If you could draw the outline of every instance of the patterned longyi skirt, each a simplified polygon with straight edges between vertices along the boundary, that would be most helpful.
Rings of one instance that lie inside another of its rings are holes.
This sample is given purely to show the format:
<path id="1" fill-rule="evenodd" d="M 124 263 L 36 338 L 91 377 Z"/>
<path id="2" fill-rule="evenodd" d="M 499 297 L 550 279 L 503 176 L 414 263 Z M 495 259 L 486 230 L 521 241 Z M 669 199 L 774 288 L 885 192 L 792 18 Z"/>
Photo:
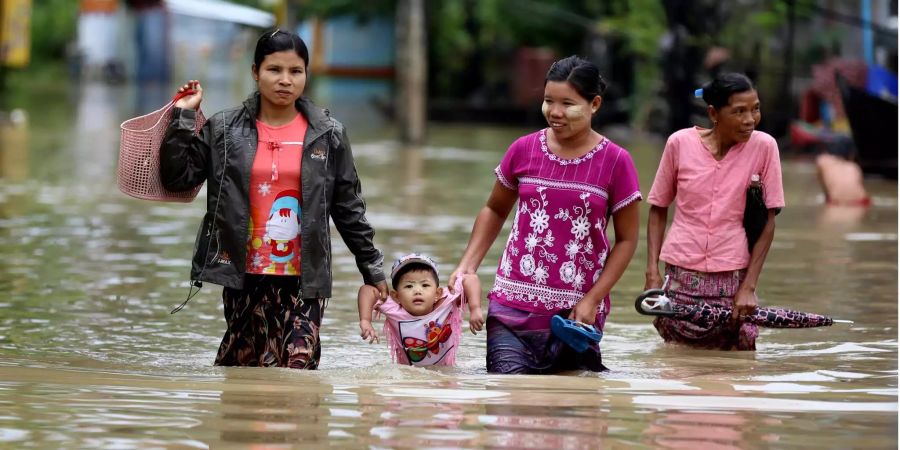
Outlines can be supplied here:
<path id="1" fill-rule="evenodd" d="M 488 373 L 519 374 L 551 374 L 564 371 L 581 370 L 599 372 L 608 370 L 602 363 L 602 355 L 598 344 L 592 344 L 584 353 L 577 353 L 553 335 L 550 324 L 553 314 L 541 314 L 521 310 L 493 301 L 489 303 L 489 312 L 486 324 L 487 332 L 487 342 L 486 363 Z M 605 318 L 605 314 L 599 314 L 594 330 L 601 331 Z M 563 317 L 567 317 L 570 311 L 559 312 Z"/>
<path id="2" fill-rule="evenodd" d="M 745 276 L 747 270 L 740 270 L 721 272 L 698 272 L 667 264 L 665 271 L 671 282 L 666 294 L 674 304 L 694 305 L 704 302 L 712 306 L 732 308 L 733 299 Z M 667 342 L 675 342 L 689 345 L 698 348 L 726 350 L 756 350 L 755 343 L 758 334 L 758 328 L 755 324 L 732 322 L 701 327 L 691 322 L 658 316 L 653 323 L 660 336 Z"/>
<path id="3" fill-rule="evenodd" d="M 247 274 L 243 289 L 223 288 L 224 314 L 227 326 L 214 364 L 222 366 L 284 367 L 298 369 L 317 369 L 321 354 L 319 330 L 327 303 L 327 299 L 299 298 L 300 278 L 295 276 L 272 276 Z"/>

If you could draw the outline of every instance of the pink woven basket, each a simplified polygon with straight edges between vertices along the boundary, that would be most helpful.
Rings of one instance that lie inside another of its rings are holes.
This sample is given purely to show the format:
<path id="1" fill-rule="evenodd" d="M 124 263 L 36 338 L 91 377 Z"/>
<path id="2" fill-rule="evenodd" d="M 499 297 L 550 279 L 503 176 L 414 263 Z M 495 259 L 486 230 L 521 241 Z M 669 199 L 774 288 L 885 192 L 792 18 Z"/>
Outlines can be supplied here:
<path id="1" fill-rule="evenodd" d="M 175 102 L 190 91 L 177 96 L 165 106 L 149 114 L 124 121 L 121 125 L 121 136 L 119 160 L 117 167 L 117 181 L 119 189 L 124 193 L 135 198 L 158 201 L 183 202 L 191 202 L 202 188 L 202 184 L 192 190 L 180 192 L 173 192 L 165 189 L 162 185 L 159 174 L 160 160 L 160 149 L 165 132 L 170 123 Z M 196 120 L 195 135 L 207 120 L 198 108 Z"/>

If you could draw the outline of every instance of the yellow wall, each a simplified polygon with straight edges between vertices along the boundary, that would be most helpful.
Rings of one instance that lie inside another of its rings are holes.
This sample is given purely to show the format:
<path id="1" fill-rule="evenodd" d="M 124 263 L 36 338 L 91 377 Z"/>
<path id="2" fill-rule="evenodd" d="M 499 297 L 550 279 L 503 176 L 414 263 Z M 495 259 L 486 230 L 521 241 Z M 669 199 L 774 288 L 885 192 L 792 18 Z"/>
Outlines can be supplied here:
<path id="1" fill-rule="evenodd" d="M 29 65 L 30 55 L 31 0 L 2 0 L 2 12 L 0 26 L 0 64 L 10 67 L 21 68 Z"/>

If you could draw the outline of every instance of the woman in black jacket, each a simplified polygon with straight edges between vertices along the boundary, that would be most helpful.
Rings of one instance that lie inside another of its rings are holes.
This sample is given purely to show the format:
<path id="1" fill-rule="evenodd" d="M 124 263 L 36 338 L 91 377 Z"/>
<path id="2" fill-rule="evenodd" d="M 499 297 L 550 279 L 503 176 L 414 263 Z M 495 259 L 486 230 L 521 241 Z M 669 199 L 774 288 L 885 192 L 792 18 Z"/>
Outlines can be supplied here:
<path id="1" fill-rule="evenodd" d="M 309 56 L 305 43 L 296 34 L 277 30 L 263 34 L 256 44 L 252 73 L 258 88 L 242 105 L 216 113 L 204 125 L 197 136 L 193 134 L 203 90 L 199 82 L 193 79 L 179 89 L 179 93 L 191 93 L 178 100 L 160 152 L 162 183 L 170 191 L 185 191 L 207 182 L 207 210 L 198 232 L 191 272 L 192 283 L 206 281 L 224 286 L 223 297 L 227 329 L 216 358 L 216 365 L 269 366 L 316 369 L 321 354 L 319 328 L 332 284 L 329 216 L 354 256 L 365 283 L 376 287 L 386 296 L 382 253 L 373 246 L 374 231 L 365 217 L 365 205 L 345 128 L 325 111 L 301 96 L 306 85 Z"/>

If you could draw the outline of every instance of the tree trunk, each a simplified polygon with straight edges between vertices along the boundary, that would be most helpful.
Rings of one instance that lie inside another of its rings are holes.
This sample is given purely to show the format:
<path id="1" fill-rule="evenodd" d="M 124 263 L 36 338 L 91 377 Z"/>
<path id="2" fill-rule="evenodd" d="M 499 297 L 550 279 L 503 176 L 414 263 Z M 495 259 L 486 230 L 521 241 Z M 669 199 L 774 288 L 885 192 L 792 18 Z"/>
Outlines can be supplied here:
<path id="1" fill-rule="evenodd" d="M 280 11 L 276 14 L 277 20 L 276 26 L 282 29 L 292 32 L 296 32 L 297 22 L 296 20 L 298 5 L 296 0 L 280 0 L 279 4 Z"/>
<path id="2" fill-rule="evenodd" d="M 396 72 L 397 93 L 396 116 L 399 122 L 401 142 L 414 144 L 422 144 L 425 138 L 427 114 L 426 110 L 427 68 L 425 30 L 424 0 L 401 0 L 397 2 L 396 29 Z"/>

